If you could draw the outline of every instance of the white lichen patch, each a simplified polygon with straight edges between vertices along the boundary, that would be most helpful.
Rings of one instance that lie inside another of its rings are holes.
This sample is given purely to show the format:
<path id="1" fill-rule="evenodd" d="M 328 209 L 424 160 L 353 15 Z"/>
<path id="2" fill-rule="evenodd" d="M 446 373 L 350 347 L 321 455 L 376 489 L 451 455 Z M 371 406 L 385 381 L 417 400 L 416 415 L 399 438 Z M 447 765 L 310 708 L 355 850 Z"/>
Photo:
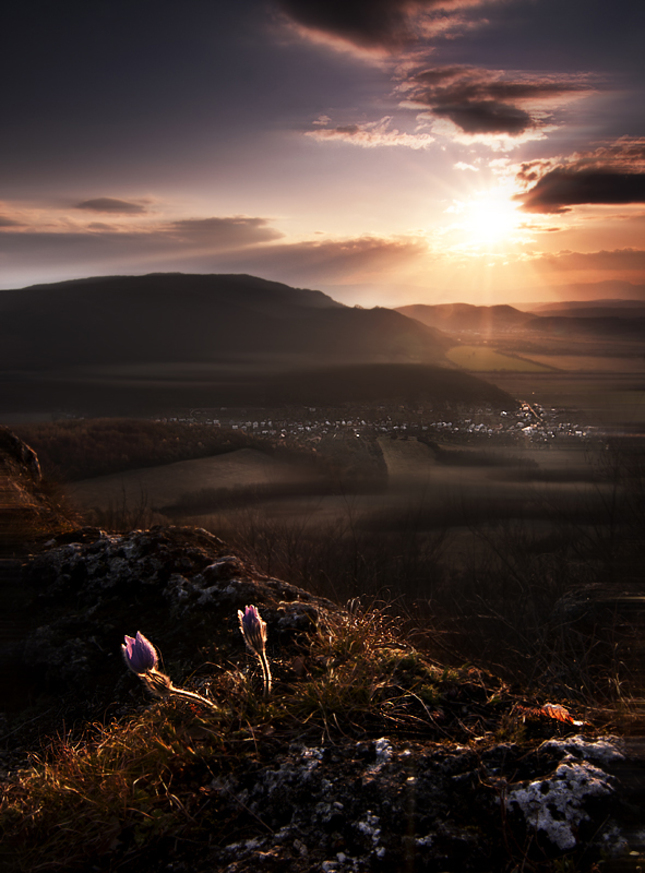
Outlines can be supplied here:
<path id="1" fill-rule="evenodd" d="M 367 768 L 366 773 L 371 776 L 375 775 L 392 759 L 393 751 L 392 746 L 387 738 L 383 737 L 374 741 L 374 749 L 376 757 L 376 763 Z"/>
<path id="2" fill-rule="evenodd" d="M 600 841 L 605 856 L 612 858 L 616 858 L 624 856 L 629 850 L 629 842 L 616 823 L 612 823 L 605 831 L 602 835 Z"/>
<path id="3" fill-rule="evenodd" d="M 552 776 L 531 782 L 524 787 L 512 789 L 507 796 L 507 806 L 520 808 L 528 826 L 543 833 L 553 844 L 563 851 L 574 849 L 577 842 L 575 832 L 582 821 L 588 820 L 589 816 L 585 810 L 585 804 L 589 799 L 612 795 L 614 790 L 609 775 L 586 761 L 580 762 L 569 758 L 559 765 Z"/>
<path id="4" fill-rule="evenodd" d="M 392 757 L 392 748 L 391 744 L 387 738 L 383 737 L 378 739 L 374 742 L 374 746 L 377 760 L 379 764 L 387 763 Z"/>
<path id="5" fill-rule="evenodd" d="M 611 736 L 591 741 L 580 735 L 564 739 L 551 739 L 541 745 L 542 750 L 557 751 L 581 759 L 593 761 L 600 764 L 608 764 L 625 759 L 624 753 L 621 749 L 622 742 L 619 738 Z"/>
<path id="6" fill-rule="evenodd" d="M 379 817 L 375 815 L 368 809 L 364 819 L 356 823 L 355 826 L 359 832 L 370 838 L 375 848 L 377 847 L 381 836 L 380 821 Z"/>

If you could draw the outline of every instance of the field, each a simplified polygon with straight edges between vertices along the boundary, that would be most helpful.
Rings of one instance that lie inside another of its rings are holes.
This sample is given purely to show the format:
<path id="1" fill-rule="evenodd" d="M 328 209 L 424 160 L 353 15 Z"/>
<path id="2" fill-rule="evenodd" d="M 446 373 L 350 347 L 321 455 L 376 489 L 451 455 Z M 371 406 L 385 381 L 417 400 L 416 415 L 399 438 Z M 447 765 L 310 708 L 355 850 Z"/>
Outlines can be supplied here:
<path id="1" fill-rule="evenodd" d="M 552 368 L 548 365 L 542 364 L 533 359 L 531 360 L 513 355 L 513 356 L 502 354 L 487 346 L 475 345 L 460 345 L 452 348 L 446 353 L 446 357 L 454 364 L 470 371 L 479 373 L 501 371 L 525 372 L 538 373 Z"/>
<path id="2" fill-rule="evenodd" d="M 310 478 L 300 465 L 283 462 L 255 449 L 244 448 L 222 455 L 178 462 L 156 467 L 138 469 L 81 481 L 68 486 L 67 492 L 72 501 L 80 508 L 86 511 L 93 508 L 107 509 L 122 506 L 133 508 L 146 506 L 157 513 L 191 499 L 199 499 L 203 492 L 223 493 L 231 491 L 307 482 Z"/>
<path id="3" fill-rule="evenodd" d="M 549 407 L 564 407 L 571 411 L 572 420 L 586 424 L 622 429 L 635 433 L 645 433 L 645 373 L 580 372 L 538 374 L 498 373 L 491 375 L 491 381 L 515 396 L 534 401 Z"/>

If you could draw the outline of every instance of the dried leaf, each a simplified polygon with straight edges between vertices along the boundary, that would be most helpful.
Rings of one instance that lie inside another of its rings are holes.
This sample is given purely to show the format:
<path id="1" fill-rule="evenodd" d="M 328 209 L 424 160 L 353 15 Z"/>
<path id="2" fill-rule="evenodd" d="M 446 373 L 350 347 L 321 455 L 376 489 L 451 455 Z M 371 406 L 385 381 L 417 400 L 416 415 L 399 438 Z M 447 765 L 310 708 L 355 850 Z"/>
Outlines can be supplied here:
<path id="1" fill-rule="evenodd" d="M 574 724 L 574 720 L 567 709 L 561 705 L 557 704 L 546 703 L 541 708 L 541 713 L 553 719 L 570 724 Z"/>

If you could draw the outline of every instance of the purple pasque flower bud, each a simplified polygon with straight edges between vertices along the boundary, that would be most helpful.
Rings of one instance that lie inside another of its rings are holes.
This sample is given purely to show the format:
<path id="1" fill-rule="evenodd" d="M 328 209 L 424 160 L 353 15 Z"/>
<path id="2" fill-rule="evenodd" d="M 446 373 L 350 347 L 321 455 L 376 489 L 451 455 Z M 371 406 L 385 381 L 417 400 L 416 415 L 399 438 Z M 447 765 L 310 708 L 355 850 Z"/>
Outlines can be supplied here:
<path id="1" fill-rule="evenodd" d="M 271 693 L 272 681 L 270 666 L 266 654 L 267 626 L 261 617 L 256 607 L 252 605 L 246 607 L 244 612 L 238 610 L 240 629 L 247 646 L 257 657 L 261 666 L 264 682 L 264 696 L 269 697 Z"/>
<path id="2" fill-rule="evenodd" d="M 238 616 L 240 625 L 240 629 L 247 645 L 253 652 L 259 655 L 264 652 L 267 636 L 267 627 L 255 606 L 246 606 L 244 613 L 238 609 Z"/>
<path id="3" fill-rule="evenodd" d="M 128 668 L 138 675 L 140 675 L 156 668 L 158 661 L 158 656 L 154 647 L 144 635 L 137 631 L 135 639 L 125 634 L 125 643 L 121 646 L 125 662 Z"/>

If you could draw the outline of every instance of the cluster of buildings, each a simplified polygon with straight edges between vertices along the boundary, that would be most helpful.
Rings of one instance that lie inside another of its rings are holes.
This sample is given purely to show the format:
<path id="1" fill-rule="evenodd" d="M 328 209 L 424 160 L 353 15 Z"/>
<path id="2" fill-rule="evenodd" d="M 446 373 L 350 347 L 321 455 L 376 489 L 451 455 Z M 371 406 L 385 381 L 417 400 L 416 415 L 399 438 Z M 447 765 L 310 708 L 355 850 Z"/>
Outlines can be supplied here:
<path id="1" fill-rule="evenodd" d="M 352 414 L 309 407 L 290 410 L 287 418 L 284 410 L 272 410 L 270 418 L 267 410 L 244 410 L 226 409 L 216 410 L 220 417 L 214 417 L 213 410 L 192 410 L 187 418 L 166 419 L 229 428 L 269 439 L 315 442 L 325 437 L 373 437 L 389 435 L 393 438 L 407 438 L 422 434 L 430 436 L 434 433 L 441 439 L 449 435 L 460 441 L 469 442 L 489 438 L 502 438 L 514 442 L 529 440 L 533 442 L 548 443 L 558 438 L 583 439 L 595 435 L 598 429 L 573 423 L 567 410 L 543 407 L 538 404 L 523 402 L 513 409 L 498 410 L 485 406 L 469 407 L 456 403 L 449 415 L 437 416 L 428 415 L 428 411 L 401 407 L 395 409 L 354 407 Z"/>

